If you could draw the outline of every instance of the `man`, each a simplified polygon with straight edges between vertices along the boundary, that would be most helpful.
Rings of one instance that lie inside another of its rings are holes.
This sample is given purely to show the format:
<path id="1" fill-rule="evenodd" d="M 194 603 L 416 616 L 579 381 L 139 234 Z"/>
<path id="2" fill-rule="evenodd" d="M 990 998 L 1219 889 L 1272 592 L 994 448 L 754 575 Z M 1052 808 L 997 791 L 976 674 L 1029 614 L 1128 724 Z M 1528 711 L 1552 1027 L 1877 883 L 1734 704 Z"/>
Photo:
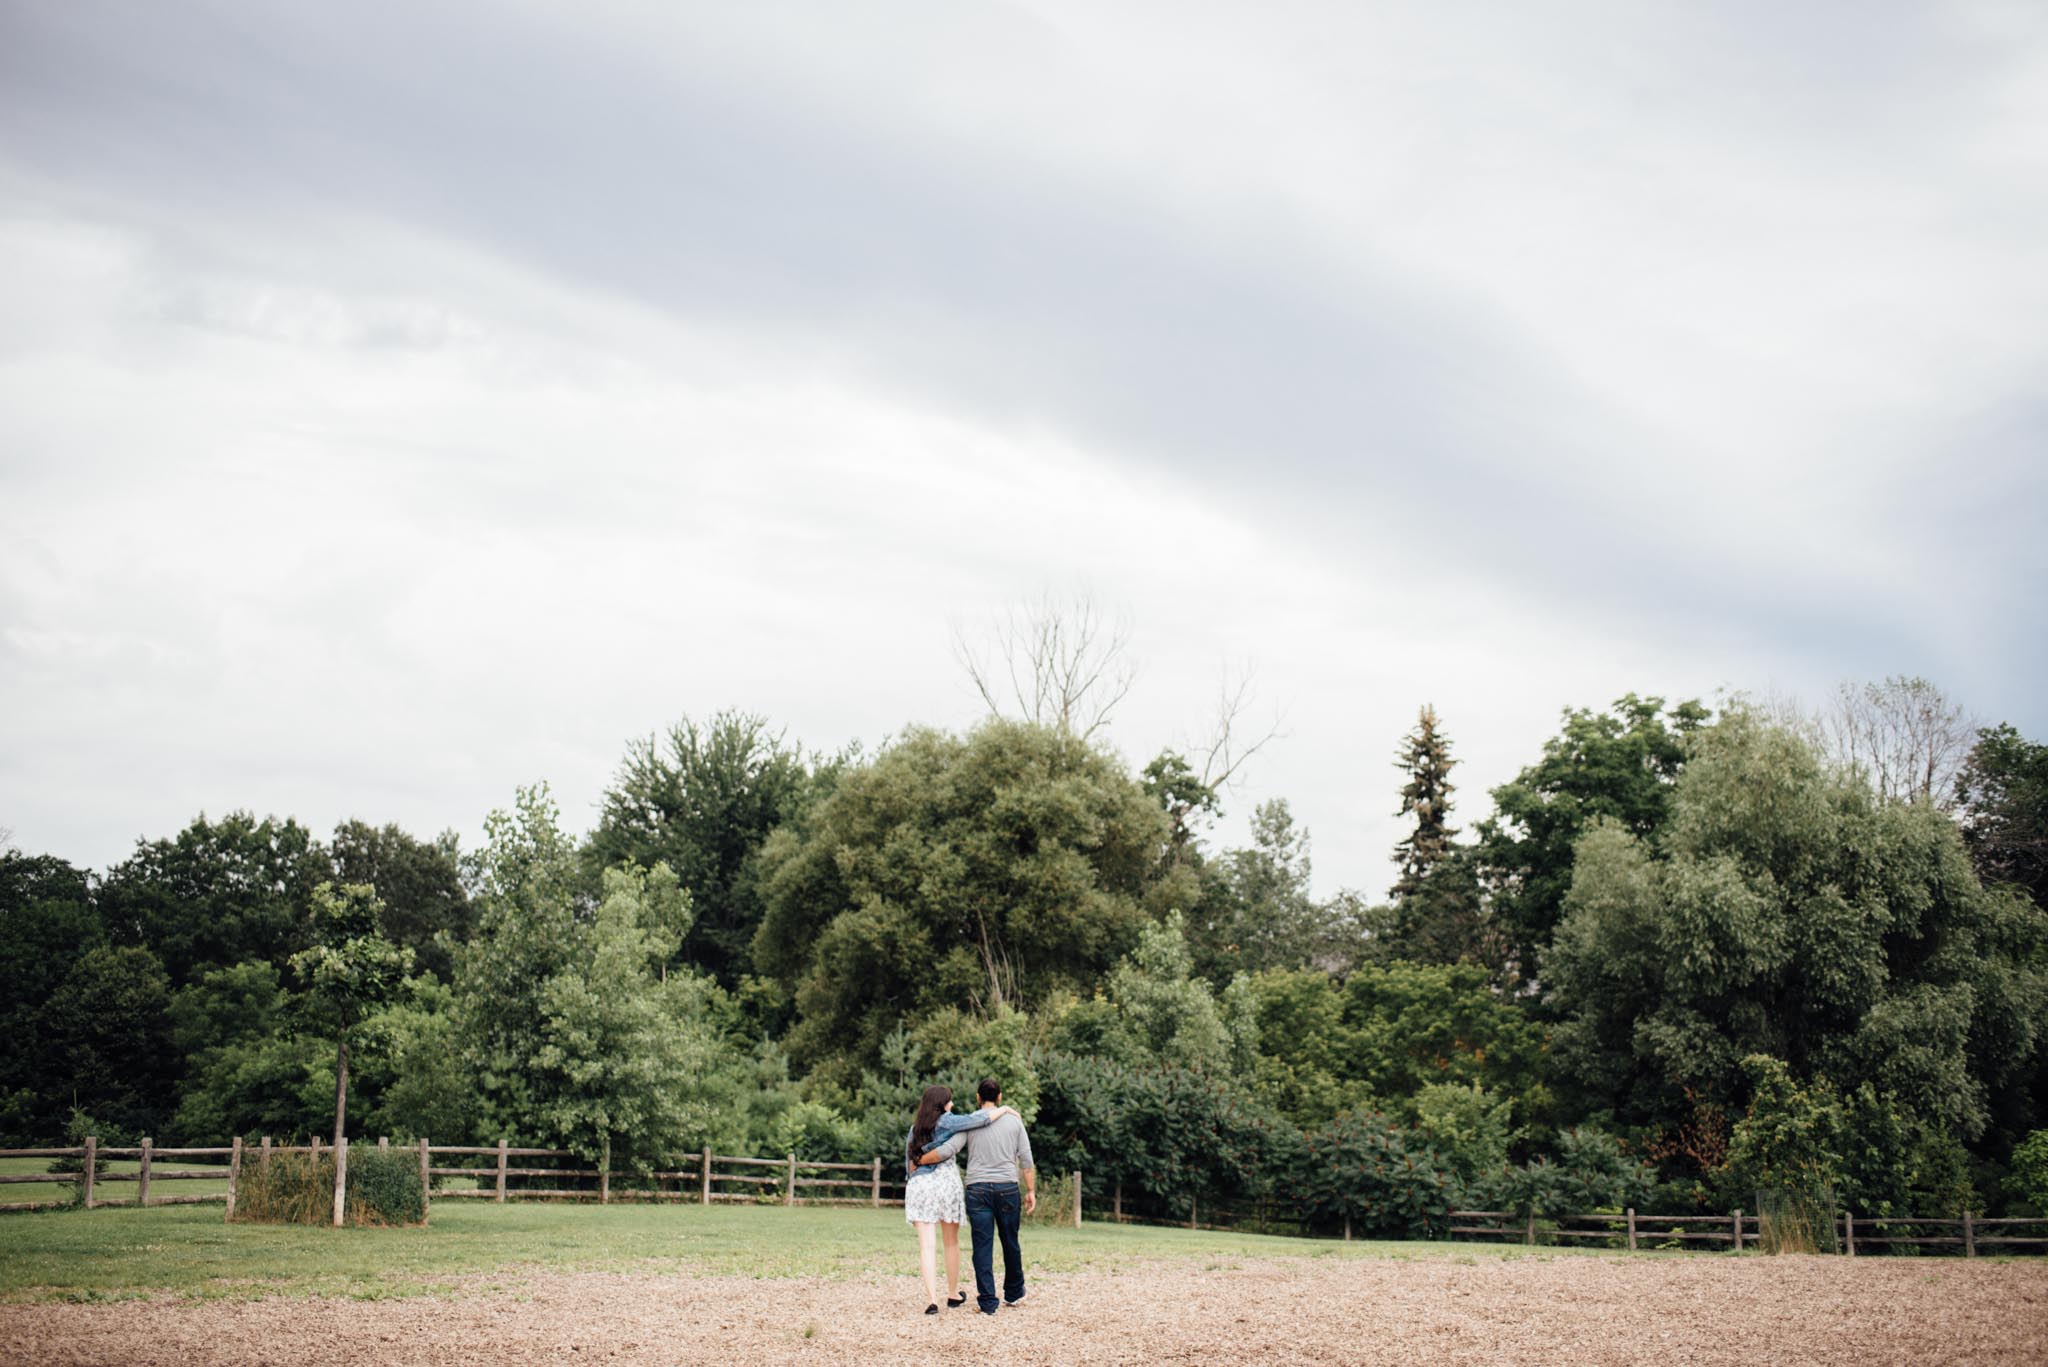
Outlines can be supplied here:
<path id="1" fill-rule="evenodd" d="M 1001 1239 L 1005 1272 L 1002 1302 L 1014 1306 L 1026 1295 L 1019 1235 L 1021 1214 L 1036 1211 L 1035 1170 L 1028 1134 L 1013 1111 L 959 1137 L 966 1139 L 965 1210 L 971 1229 L 979 1310 L 992 1316 L 998 1308 L 993 1266 L 994 1240 Z M 994 1111 L 1002 1106 L 1002 1090 L 996 1079 L 984 1078 L 976 1087 L 981 1110 Z"/>

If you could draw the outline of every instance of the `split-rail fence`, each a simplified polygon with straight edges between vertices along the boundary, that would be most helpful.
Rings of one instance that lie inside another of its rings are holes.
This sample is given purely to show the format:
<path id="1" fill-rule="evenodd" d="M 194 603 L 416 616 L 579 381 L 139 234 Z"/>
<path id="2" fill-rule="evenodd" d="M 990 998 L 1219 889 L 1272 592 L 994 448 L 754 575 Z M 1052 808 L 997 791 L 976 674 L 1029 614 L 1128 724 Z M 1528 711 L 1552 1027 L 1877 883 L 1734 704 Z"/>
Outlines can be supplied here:
<path id="1" fill-rule="evenodd" d="M 602 1203 L 634 1201 L 779 1203 L 785 1205 L 903 1205 L 904 1183 L 879 1155 L 866 1164 L 802 1160 L 791 1154 L 776 1158 L 716 1154 L 706 1147 L 689 1167 L 649 1173 L 615 1173 L 609 1169 L 559 1166 L 579 1159 L 573 1151 L 513 1146 L 504 1138 L 496 1146 L 438 1145 L 423 1139 L 396 1148 L 416 1153 L 427 1203 L 444 1200 L 570 1199 Z M 81 1171 L 0 1175 L 0 1183 L 73 1183 L 72 1200 L 0 1202 L 0 1212 L 60 1208 L 223 1203 L 229 1220 L 234 1218 L 241 1177 L 247 1163 L 267 1164 L 274 1154 L 320 1154 L 333 1148 L 316 1139 L 307 1144 L 276 1144 L 267 1136 L 254 1145 L 237 1138 L 227 1147 L 155 1148 L 147 1137 L 134 1147 L 100 1147 L 95 1137 L 76 1147 L 0 1149 L 0 1158 L 76 1158 Z M 226 1180 L 225 1192 L 187 1196 L 152 1196 L 152 1186 L 166 1180 Z M 107 1198 L 99 1189 L 106 1183 L 135 1183 L 134 1198 Z M 101 1160 L 136 1159 L 135 1172 L 97 1173 Z M 465 1178 L 477 1182 L 475 1189 L 434 1189 L 434 1179 Z M 1080 1174 L 1075 1173 L 1073 1224 L 1081 1224 Z M 531 1186 L 535 1178 L 586 1185 Z M 169 1171 L 157 1165 L 164 1159 L 180 1159 L 181 1167 Z M 387 1137 L 375 1145 L 380 1152 L 394 1151 Z M 552 1166 L 531 1166 L 536 1160 L 551 1160 Z"/>

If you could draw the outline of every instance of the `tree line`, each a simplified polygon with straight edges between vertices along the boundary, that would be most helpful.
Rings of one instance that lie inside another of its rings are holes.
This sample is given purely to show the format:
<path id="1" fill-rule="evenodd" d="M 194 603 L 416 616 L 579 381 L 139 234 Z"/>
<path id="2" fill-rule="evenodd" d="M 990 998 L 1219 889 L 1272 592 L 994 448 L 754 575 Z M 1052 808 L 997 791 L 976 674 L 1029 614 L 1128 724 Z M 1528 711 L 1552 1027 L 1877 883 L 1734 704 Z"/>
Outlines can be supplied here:
<path id="1" fill-rule="evenodd" d="M 1165 751 L 1137 769 L 1066 715 L 907 731 L 874 753 L 805 751 L 756 716 L 730 712 L 630 744 L 589 833 L 569 832 L 544 785 L 488 816 L 478 848 L 351 820 L 323 840 L 290 818 L 204 817 L 98 873 L 14 849 L 0 860 L 0 1078 L 0 1134 L 13 1145 L 139 1132 L 190 1145 L 325 1131 L 568 1147 L 623 1172 L 671 1166 L 699 1148 L 857 1160 L 898 1149 L 910 1104 L 925 1081 L 1004 1077 L 1045 1161 L 1088 1171 L 1091 1197 L 1165 1214 L 1252 1192 L 1282 1202 L 1312 1226 L 1428 1233 L 1461 1201 L 1539 1211 L 1750 1206 L 1754 1190 L 1792 1188 L 1873 1212 L 2040 1211 L 2048 1154 L 2040 1110 L 2048 1051 L 2048 750 L 2007 726 L 1959 729 L 1959 714 L 1920 680 L 1844 692 L 1832 717 L 1739 698 L 1719 708 L 1634 695 L 1573 711 L 1468 833 L 1454 824 L 1456 763 L 1445 722 L 1427 707 L 1399 748 L 1389 796 L 1407 821 L 1390 898 L 1312 891 L 1309 840 L 1282 799 L 1258 805 L 1242 848 L 1214 841 L 1226 789 L 1186 755 Z"/>

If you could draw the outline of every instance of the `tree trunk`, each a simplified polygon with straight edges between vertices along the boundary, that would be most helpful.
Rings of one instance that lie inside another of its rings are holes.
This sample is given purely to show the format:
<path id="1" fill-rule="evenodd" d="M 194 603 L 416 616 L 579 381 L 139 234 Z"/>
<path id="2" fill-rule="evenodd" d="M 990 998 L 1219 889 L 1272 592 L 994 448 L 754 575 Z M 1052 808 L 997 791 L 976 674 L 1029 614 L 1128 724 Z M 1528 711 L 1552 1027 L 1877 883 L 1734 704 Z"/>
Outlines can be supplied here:
<path id="1" fill-rule="evenodd" d="M 345 1109 L 348 1069 L 348 1052 L 345 1036 L 338 1044 L 336 1104 L 334 1138 L 334 1150 L 336 1170 L 333 1209 L 333 1225 L 340 1228 L 344 1223 L 347 1152 L 345 1140 Z"/>

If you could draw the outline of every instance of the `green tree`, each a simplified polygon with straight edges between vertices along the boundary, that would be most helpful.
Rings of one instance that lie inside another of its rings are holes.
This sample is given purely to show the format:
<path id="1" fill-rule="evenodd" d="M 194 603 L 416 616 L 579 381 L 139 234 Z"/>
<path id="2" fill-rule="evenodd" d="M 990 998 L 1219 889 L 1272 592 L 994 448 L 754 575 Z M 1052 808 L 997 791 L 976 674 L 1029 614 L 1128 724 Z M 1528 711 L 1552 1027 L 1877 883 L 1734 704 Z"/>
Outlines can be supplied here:
<path id="1" fill-rule="evenodd" d="M 2019 888 L 2038 906 L 2048 906 L 2048 746 L 2026 740 L 2010 724 L 1980 730 L 1957 783 L 1965 842 L 1981 878 L 1988 884 L 2005 884 Z"/>
<path id="2" fill-rule="evenodd" d="M 1735 1193 L 1783 1190 L 1826 1208 L 1848 1175 L 1844 1154 L 1849 1138 L 1847 1118 L 1834 1090 L 1826 1085 L 1801 1085 L 1783 1061 L 1766 1055 L 1749 1055 L 1741 1065 L 1751 1088 L 1748 1112 L 1732 1129 L 1727 1166 L 1730 1190 Z"/>
<path id="3" fill-rule="evenodd" d="M 392 823 L 378 828 L 352 819 L 336 827 L 331 852 L 338 883 L 373 886 L 382 908 L 379 929 L 388 940 L 412 951 L 417 967 L 446 981 L 453 972 L 453 947 L 468 937 L 473 916 L 461 877 L 456 835 L 450 830 L 431 842 L 419 840 Z"/>
<path id="4" fill-rule="evenodd" d="M 204 970 L 256 959 L 280 967 L 308 943 L 309 909 L 313 888 L 333 877 L 331 862 L 308 831 L 295 822 L 235 812 L 215 823 L 202 815 L 172 839 L 138 843 L 135 853 L 106 873 L 97 897 L 110 940 L 146 947 L 162 962 L 174 987 L 195 981 Z"/>
<path id="5" fill-rule="evenodd" d="M 317 1131 L 324 1115 L 331 1121 L 336 1079 L 334 1053 L 320 1039 L 297 1032 L 297 1009 L 276 968 L 258 960 L 209 971 L 172 995 L 169 1012 L 172 1034 L 185 1065 L 174 1129 L 187 1144 L 225 1144 L 236 1134 L 265 1133 L 290 1136 Z"/>
<path id="6" fill-rule="evenodd" d="M 1452 1166 L 1425 1135 L 1382 1114 L 1350 1112 L 1304 1135 L 1304 1151 L 1291 1186 L 1306 1221 L 1326 1229 L 1341 1226 L 1369 1237 L 1422 1238 L 1442 1236 L 1457 1188 Z"/>
<path id="7" fill-rule="evenodd" d="M 1234 1000 L 1220 1001 L 1207 982 L 1194 974 L 1192 958 L 1179 912 L 1173 912 L 1162 925 L 1144 929 L 1134 950 L 1108 974 L 1098 997 L 1069 1011 L 1056 1032 L 1056 1044 L 1098 1052 L 1129 1067 L 1173 1066 L 1228 1077 L 1248 1068 L 1256 1054 L 1257 1025 L 1255 1001 L 1241 991 Z"/>
<path id="8" fill-rule="evenodd" d="M 102 946 L 79 956 L 38 1013 L 32 1044 L 42 1056 L 41 1076 L 61 1083 L 62 1095 L 53 1099 L 67 1111 L 74 1106 L 121 1128 L 141 1134 L 157 1134 L 172 1111 L 178 1069 L 168 1030 L 169 984 L 160 962 L 148 950 L 133 946 Z"/>
<path id="9" fill-rule="evenodd" d="M 1191 899 L 1192 879 L 1165 871 L 1166 817 L 1114 757 L 1059 729 L 991 719 L 964 737 L 923 729 L 911 731 L 866 766 L 845 773 L 833 793 L 801 820 L 772 834 L 761 852 L 766 913 L 755 941 L 755 962 L 793 992 L 798 1016 L 786 1042 L 795 1061 L 827 1070 L 827 1081 L 851 1089 L 899 1021 L 952 1005 L 984 1014 L 1090 988 L 1156 914 Z"/>
<path id="10" fill-rule="evenodd" d="M 1709 718 L 1709 710 L 1694 700 L 1667 708 L 1663 699 L 1628 694 L 1606 711 L 1566 710 L 1560 734 L 1545 743 L 1542 760 L 1492 792 L 1496 813 L 1478 825 L 1476 854 L 1492 921 L 1499 926 L 1521 975 L 1531 979 L 1559 919 L 1571 882 L 1576 841 L 1594 820 L 1605 817 L 1638 837 L 1650 838 L 1664 826 L 1669 814 L 1672 788 L 1684 766 L 1688 740 Z"/>
<path id="11" fill-rule="evenodd" d="M 333 1140 L 338 1156 L 344 1142 L 349 1075 L 349 1050 L 352 1036 L 364 1016 L 393 997 L 412 967 L 412 951 L 392 944 L 378 929 L 382 908 L 371 886 L 323 883 L 314 889 L 312 900 L 312 945 L 292 957 L 291 967 L 303 986 L 305 1007 L 310 1021 L 333 1040 L 337 1049 Z M 334 1225 L 341 1226 L 344 1216 L 344 1193 L 338 1184 L 335 1195 Z"/>
<path id="12" fill-rule="evenodd" d="M 1470 1182 L 1483 1173 L 1505 1166 L 1518 1132 L 1512 1123 L 1513 1100 L 1492 1095 L 1477 1084 L 1429 1083 L 1422 1086 L 1410 1101 L 1416 1128 L 1444 1158 L 1462 1182 Z"/>
<path id="13" fill-rule="evenodd" d="M 1189 936 L 1198 970 L 1216 984 L 1227 983 L 1236 973 L 1314 966 L 1348 965 L 1361 955 L 1363 943 L 1353 900 L 1345 895 L 1322 903 L 1312 895 L 1309 833 L 1296 824 L 1285 799 L 1272 799 L 1254 809 L 1251 847 L 1231 851 L 1203 867 L 1205 888 L 1190 917 Z"/>
<path id="14" fill-rule="evenodd" d="M 39 1013 L 80 956 L 104 944 L 105 936 L 93 901 L 87 873 L 60 859 L 0 850 L 0 1038 L 13 1042 L 0 1053 L 0 1142 L 23 1146 L 55 1139 L 69 1109 L 70 1078 L 45 1072 L 48 1054 L 35 1047 Z"/>
<path id="15" fill-rule="evenodd" d="M 796 818 L 835 777 L 837 764 L 813 766 L 760 716 L 726 711 L 702 726 L 686 717 L 661 737 L 632 742 L 606 796 L 586 853 L 594 870 L 632 862 L 647 868 L 663 862 L 677 874 L 697 914 L 680 952 L 731 989 L 751 967 L 751 944 L 764 912 L 754 866 L 768 832 Z"/>
<path id="16" fill-rule="evenodd" d="M 1676 1129 L 1688 1112 L 1683 1093 L 1733 1109 L 1748 1095 L 1740 1061 L 1754 1053 L 1783 1059 L 1795 1076 L 1825 1076 L 1851 1091 L 1866 1082 L 1966 1139 L 1984 1132 L 1990 1098 L 2038 1069 L 2048 1011 L 2048 918 L 2020 898 L 1980 886 L 1951 821 L 1926 803 L 1882 803 L 1858 780 L 1822 763 L 1802 738 L 1737 711 L 1699 734 L 1657 845 L 1613 821 L 1598 822 L 1582 837 L 1566 912 L 1543 970 L 1564 1021 L 1555 1038 L 1560 1063 L 1590 1096 L 1630 1123 Z"/>
<path id="17" fill-rule="evenodd" d="M 689 898 L 665 864 L 646 871 L 630 864 L 603 872 L 604 896 L 581 934 L 573 959 L 540 985 L 539 1046 L 531 1060 L 540 1102 L 535 1119 L 545 1133 L 594 1160 L 647 1171 L 676 1156 L 713 1126 L 710 1079 L 720 1063 L 721 1041 L 709 1021 L 711 982 L 681 972 L 657 978 L 689 928 Z"/>
<path id="18" fill-rule="evenodd" d="M 1408 777 L 1401 791 L 1402 802 L 1397 815 L 1415 818 L 1415 828 L 1397 844 L 1395 859 L 1402 871 L 1392 890 L 1398 899 L 1418 892 L 1433 868 L 1449 855 L 1456 829 L 1449 825 L 1453 785 L 1447 776 L 1457 762 L 1451 757 L 1449 739 L 1442 734 L 1433 706 L 1423 705 L 1415 728 L 1404 741 L 1395 763 Z"/>

